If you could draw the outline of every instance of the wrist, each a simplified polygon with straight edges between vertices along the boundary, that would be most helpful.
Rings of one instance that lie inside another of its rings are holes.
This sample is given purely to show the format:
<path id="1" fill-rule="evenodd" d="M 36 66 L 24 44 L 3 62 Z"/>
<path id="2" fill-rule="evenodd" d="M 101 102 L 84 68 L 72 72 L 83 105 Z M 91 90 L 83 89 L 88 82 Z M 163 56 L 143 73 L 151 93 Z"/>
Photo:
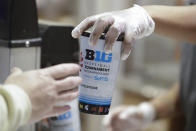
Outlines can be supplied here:
<path id="1" fill-rule="evenodd" d="M 30 118 L 32 109 L 31 101 L 30 101 L 29 97 L 25 91 L 21 88 L 15 85 L 7 84 L 5 85 L 3 85 L 0 89 L 0 93 L 5 99 L 7 103 L 9 114 L 10 114 L 9 119 L 10 125 L 12 125 L 13 127 L 17 127 L 26 124 Z"/>
<path id="2" fill-rule="evenodd" d="M 136 32 L 135 34 L 137 34 L 136 37 L 136 39 L 138 39 L 151 35 L 154 31 L 155 27 L 155 23 L 153 19 L 147 10 L 141 6 L 134 4 L 135 5 L 131 8 L 132 12 L 131 13 L 136 15 L 135 20 L 136 18 L 137 25 L 138 23 L 141 27 L 140 28 L 141 31 Z M 137 30 L 139 30 L 138 28 Z M 141 23 L 143 24 L 140 24 Z"/>
<path id="3" fill-rule="evenodd" d="M 145 11 L 146 9 L 146 13 L 147 11 L 148 13 L 154 21 L 156 17 L 156 9 L 155 11 L 156 7 L 153 5 L 145 5 L 147 6 L 142 6 Z"/>

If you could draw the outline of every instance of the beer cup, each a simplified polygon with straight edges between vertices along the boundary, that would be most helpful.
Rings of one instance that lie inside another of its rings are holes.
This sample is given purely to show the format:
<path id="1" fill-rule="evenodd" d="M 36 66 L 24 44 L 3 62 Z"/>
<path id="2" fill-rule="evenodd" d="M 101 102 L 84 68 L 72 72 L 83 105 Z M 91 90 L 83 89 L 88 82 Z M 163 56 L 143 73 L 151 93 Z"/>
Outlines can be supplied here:
<path id="1" fill-rule="evenodd" d="M 100 115 L 107 115 L 109 112 L 110 107 L 112 99 L 113 92 L 115 88 L 115 85 L 119 70 L 120 58 L 122 41 L 122 37 L 117 39 L 117 41 L 113 44 L 112 51 L 108 52 L 107 53 L 104 49 L 105 45 L 105 35 L 103 34 L 99 39 L 96 45 L 94 46 L 90 45 L 89 43 L 89 39 L 90 33 L 88 32 L 84 32 L 79 39 L 80 45 L 80 65 L 81 67 L 79 75 L 83 79 L 82 83 L 79 87 L 79 108 L 80 112 L 91 114 Z"/>

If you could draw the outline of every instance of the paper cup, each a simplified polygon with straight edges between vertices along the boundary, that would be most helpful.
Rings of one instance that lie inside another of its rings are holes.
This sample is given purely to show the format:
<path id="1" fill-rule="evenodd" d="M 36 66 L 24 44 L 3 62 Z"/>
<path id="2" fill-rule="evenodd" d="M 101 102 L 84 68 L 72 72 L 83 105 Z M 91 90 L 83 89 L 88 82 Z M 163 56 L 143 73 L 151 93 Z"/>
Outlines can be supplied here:
<path id="1" fill-rule="evenodd" d="M 60 115 L 57 117 L 53 117 L 49 119 L 50 127 L 50 131 L 78 131 L 82 130 L 80 128 L 80 117 L 78 107 L 78 99 L 76 99 L 72 101 L 66 104 L 66 105 L 70 105 L 71 107 L 71 109 L 67 112 L 64 114 Z M 58 103 L 58 106 L 65 105 L 65 102 L 64 104 L 60 103 L 59 105 Z"/>
<path id="2" fill-rule="evenodd" d="M 89 45 L 89 37 L 90 33 L 84 32 L 80 38 L 80 64 L 81 68 L 80 73 L 80 77 L 82 77 L 83 81 L 81 85 L 79 87 L 79 108 L 80 112 L 89 113 L 87 114 L 105 115 L 109 113 L 109 111 L 112 99 L 113 91 L 115 87 L 116 79 L 118 75 L 120 59 L 122 40 L 119 38 L 114 44 L 112 48 L 112 52 L 105 52 L 104 49 L 105 43 L 104 36 L 101 36 L 96 45 L 94 46 Z"/>

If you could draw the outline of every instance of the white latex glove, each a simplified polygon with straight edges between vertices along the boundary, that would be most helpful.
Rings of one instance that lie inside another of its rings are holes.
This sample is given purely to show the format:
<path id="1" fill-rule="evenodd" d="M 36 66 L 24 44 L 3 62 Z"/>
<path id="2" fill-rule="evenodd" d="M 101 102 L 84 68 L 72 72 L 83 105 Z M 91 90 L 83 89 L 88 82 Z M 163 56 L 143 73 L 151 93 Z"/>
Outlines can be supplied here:
<path id="1" fill-rule="evenodd" d="M 90 36 L 90 42 L 93 46 L 97 43 L 98 39 L 104 31 L 105 29 L 109 27 L 109 29 L 106 35 L 106 39 L 105 50 L 107 51 L 111 51 L 112 47 L 112 45 L 117 39 L 119 35 L 123 33 L 124 35 L 124 39 L 121 58 L 124 60 L 128 57 L 131 51 L 131 44 L 132 44 L 134 40 L 142 38 L 146 36 L 148 36 L 154 31 L 155 25 L 154 21 L 152 19 L 145 9 L 138 5 L 135 5 L 131 8 L 119 11 L 105 13 L 89 17 L 84 20 L 72 31 L 72 35 L 74 38 L 78 38 L 85 30 L 92 26 L 93 26 L 93 30 Z"/>
<path id="2" fill-rule="evenodd" d="M 31 101 L 32 107 L 32 112 L 30 122 L 35 122 L 47 117 L 54 116 L 65 113 L 66 112 L 70 109 L 70 106 L 66 105 L 61 107 L 56 107 L 55 105 L 60 102 L 62 102 L 66 103 L 71 101 L 76 98 L 77 98 L 78 94 L 78 90 L 73 88 L 78 86 L 81 82 L 82 81 L 80 77 L 76 76 L 70 76 L 78 73 L 80 67 L 78 65 L 74 64 L 62 64 L 60 65 L 59 65 L 48 68 L 37 70 L 25 72 L 22 72 L 19 68 L 15 68 L 12 73 L 7 79 L 5 83 L 5 85 L 15 85 L 22 88 L 28 95 Z"/>
<path id="3" fill-rule="evenodd" d="M 128 107 L 122 106 L 115 109 L 108 115 L 104 118 L 103 123 L 104 126 L 106 127 L 107 131 L 138 131 L 142 129 L 148 125 L 152 123 L 152 122 L 155 118 L 156 114 L 155 109 L 152 104 L 145 102 L 147 103 L 143 103 L 137 106 L 132 106 Z"/>

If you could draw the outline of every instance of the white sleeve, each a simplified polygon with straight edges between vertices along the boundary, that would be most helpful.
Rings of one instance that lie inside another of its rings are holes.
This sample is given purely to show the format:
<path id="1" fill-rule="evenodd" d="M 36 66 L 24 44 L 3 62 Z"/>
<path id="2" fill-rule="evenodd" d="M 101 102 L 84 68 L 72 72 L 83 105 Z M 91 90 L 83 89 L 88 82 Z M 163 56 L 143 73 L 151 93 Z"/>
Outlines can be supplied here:
<path id="1" fill-rule="evenodd" d="M 31 104 L 31 102 L 28 96 L 25 91 L 17 86 L 13 85 L 7 85 L 1 86 L 0 84 L 0 131 L 15 131 L 18 127 L 23 125 L 27 123 L 29 121 L 31 114 L 32 109 Z"/>

